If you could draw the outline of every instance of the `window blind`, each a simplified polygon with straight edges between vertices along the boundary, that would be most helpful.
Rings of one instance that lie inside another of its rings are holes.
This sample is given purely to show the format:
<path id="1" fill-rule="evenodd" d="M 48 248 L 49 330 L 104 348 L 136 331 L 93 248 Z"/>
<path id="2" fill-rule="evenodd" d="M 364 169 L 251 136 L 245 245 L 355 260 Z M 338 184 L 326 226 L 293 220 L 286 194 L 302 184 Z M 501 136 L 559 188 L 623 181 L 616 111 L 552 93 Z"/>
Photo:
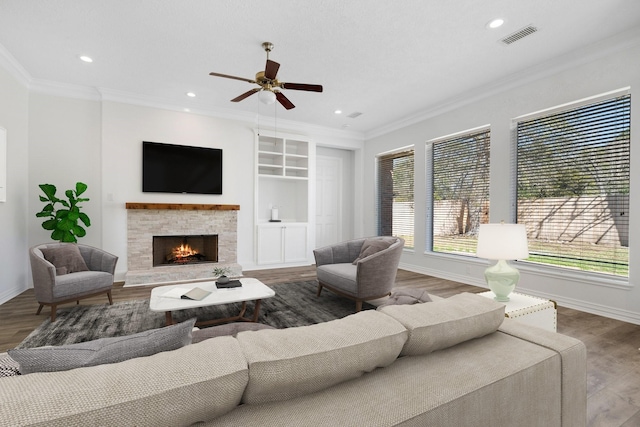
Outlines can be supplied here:
<path id="1" fill-rule="evenodd" d="M 427 182 L 427 187 L 432 189 L 431 201 L 432 221 L 432 251 L 437 252 L 468 255 L 475 255 L 477 236 L 480 223 L 488 223 L 489 213 L 490 129 L 484 130 L 434 142 L 431 149 L 432 157 L 432 167 L 431 182 Z"/>
<path id="2" fill-rule="evenodd" d="M 518 121 L 517 125 L 515 173 L 517 177 L 516 202 L 517 223 L 526 224 L 529 238 L 530 261 L 586 271 L 628 276 L 630 152 L 630 95 L 624 95 L 529 120 Z"/>
<path id="3" fill-rule="evenodd" d="M 414 149 L 378 156 L 377 166 L 378 230 L 379 235 L 392 235 L 404 239 L 406 248 L 414 248 Z"/>

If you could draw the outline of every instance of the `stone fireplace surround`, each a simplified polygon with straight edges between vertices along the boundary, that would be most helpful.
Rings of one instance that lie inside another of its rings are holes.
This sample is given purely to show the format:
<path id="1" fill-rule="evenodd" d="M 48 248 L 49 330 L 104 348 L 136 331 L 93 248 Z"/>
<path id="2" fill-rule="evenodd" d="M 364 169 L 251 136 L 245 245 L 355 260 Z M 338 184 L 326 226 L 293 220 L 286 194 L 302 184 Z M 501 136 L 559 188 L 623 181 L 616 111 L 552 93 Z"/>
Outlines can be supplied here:
<path id="1" fill-rule="evenodd" d="M 125 286 L 177 282 L 214 278 L 213 268 L 228 268 L 231 276 L 241 276 L 242 268 L 237 262 L 237 215 L 239 205 L 146 203 L 126 203 L 127 215 L 127 251 L 128 267 L 125 279 Z M 218 234 L 218 263 L 212 263 L 162 266 L 153 267 L 153 254 L 152 245 L 154 235 L 179 235 Z"/>

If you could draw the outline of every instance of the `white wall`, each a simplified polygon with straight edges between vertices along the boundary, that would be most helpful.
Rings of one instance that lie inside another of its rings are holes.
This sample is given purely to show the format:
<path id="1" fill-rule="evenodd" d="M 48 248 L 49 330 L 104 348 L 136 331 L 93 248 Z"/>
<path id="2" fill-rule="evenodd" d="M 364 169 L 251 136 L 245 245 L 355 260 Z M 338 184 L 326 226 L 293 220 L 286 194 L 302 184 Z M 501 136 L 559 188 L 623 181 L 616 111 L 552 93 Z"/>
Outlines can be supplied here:
<path id="1" fill-rule="evenodd" d="M 29 97 L 29 201 L 27 214 L 29 226 L 29 235 L 28 242 L 30 246 L 51 241 L 50 233 L 41 227 L 42 219 L 34 216 L 45 204 L 39 201 L 39 197 L 42 193 L 38 185 L 48 183 L 56 186 L 58 198 L 65 199 L 65 190 L 74 189 L 77 181 L 84 182 L 89 187 L 83 195 L 91 200 L 80 205 L 91 220 L 91 226 L 86 229 L 87 235 L 80 239 L 81 243 L 98 247 L 102 246 L 101 171 L 100 165 L 101 147 L 101 104 L 97 101 L 74 99 L 32 92 Z"/>
<path id="2" fill-rule="evenodd" d="M 102 190 L 103 218 L 102 229 L 104 249 L 119 256 L 117 268 L 118 277 L 122 278 L 127 268 L 127 215 L 125 207 L 126 202 L 233 204 L 241 205 L 238 215 L 238 262 L 242 265 L 253 263 L 254 145 L 254 130 L 247 124 L 200 115 L 125 104 L 116 102 L 104 102 L 102 109 Z M 147 141 L 223 149 L 223 195 L 142 193 L 142 141 Z"/>
<path id="3" fill-rule="evenodd" d="M 18 294 L 27 289 L 28 253 L 27 237 L 28 231 L 26 214 L 29 194 L 28 183 L 28 92 L 25 86 L 0 66 L 0 127 L 6 128 L 7 136 L 7 193 L 6 202 L 0 202 L 0 243 L 0 303 Z"/>
<path id="4" fill-rule="evenodd" d="M 634 125 L 640 123 L 640 49 L 637 45 L 555 73 L 456 108 L 448 107 L 419 122 L 365 141 L 364 170 L 365 182 L 374 182 L 376 154 L 412 144 L 415 148 L 415 204 L 416 208 L 415 227 L 416 242 L 414 251 L 405 251 L 402 258 L 403 267 L 428 274 L 477 285 L 484 285 L 483 272 L 487 265 L 486 261 L 470 258 L 425 253 L 426 214 L 425 165 L 425 141 L 489 124 L 491 128 L 491 222 L 510 217 L 511 204 L 509 199 L 511 134 L 512 118 L 630 86 L 632 94 L 632 111 L 631 152 L 636 154 L 640 149 L 640 129 Z M 633 220 L 640 209 L 640 156 L 631 156 L 631 198 L 630 275 L 628 284 L 613 280 L 596 280 L 582 273 L 557 273 L 564 270 L 524 266 L 520 267 L 522 275 L 518 290 L 554 299 L 563 305 L 640 324 L 640 272 L 635 266 L 640 265 L 640 235 L 637 225 L 633 228 Z M 375 233 L 375 192 L 372 185 L 364 188 L 364 225 L 369 234 Z"/>

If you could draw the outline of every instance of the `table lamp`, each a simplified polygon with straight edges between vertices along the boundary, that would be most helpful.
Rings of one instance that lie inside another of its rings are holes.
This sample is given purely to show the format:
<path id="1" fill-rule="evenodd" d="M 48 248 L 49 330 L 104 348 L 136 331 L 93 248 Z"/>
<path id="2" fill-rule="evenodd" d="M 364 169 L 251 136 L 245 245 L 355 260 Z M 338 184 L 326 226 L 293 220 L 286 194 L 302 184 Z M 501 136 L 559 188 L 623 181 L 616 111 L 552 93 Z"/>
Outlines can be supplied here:
<path id="1" fill-rule="evenodd" d="M 489 288 L 495 295 L 495 300 L 502 302 L 509 301 L 509 295 L 517 285 L 520 275 L 518 270 L 509 264 L 507 260 L 525 259 L 529 257 L 526 229 L 523 224 L 507 224 L 503 222 L 499 224 L 481 224 L 479 230 L 476 255 L 481 258 L 498 261 L 495 265 L 488 267 L 485 271 L 485 279 Z"/>

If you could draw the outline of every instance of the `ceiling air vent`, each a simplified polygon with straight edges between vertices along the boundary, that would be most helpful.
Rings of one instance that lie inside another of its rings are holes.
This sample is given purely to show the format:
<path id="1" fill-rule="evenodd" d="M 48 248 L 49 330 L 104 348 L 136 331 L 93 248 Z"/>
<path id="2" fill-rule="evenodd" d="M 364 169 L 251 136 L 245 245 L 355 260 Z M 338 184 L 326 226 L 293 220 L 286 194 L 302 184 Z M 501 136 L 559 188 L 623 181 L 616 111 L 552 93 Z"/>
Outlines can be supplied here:
<path id="1" fill-rule="evenodd" d="M 513 43 L 538 31 L 537 27 L 530 25 L 523 28 L 502 39 L 501 38 L 501 42 L 507 45 L 509 45 Z"/>
<path id="2" fill-rule="evenodd" d="M 346 117 L 354 119 L 358 117 L 364 113 L 358 112 L 354 112 L 350 114 Z"/>

